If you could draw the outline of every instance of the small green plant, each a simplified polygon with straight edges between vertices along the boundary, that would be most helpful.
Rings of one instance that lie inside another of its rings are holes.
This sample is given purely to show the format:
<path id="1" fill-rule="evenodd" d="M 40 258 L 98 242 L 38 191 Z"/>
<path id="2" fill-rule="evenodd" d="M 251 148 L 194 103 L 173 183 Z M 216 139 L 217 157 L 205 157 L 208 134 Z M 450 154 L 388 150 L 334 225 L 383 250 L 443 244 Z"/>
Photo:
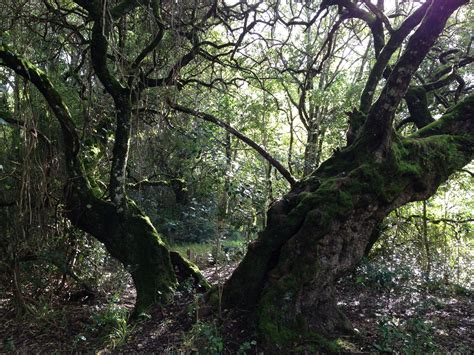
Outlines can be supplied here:
<path id="1" fill-rule="evenodd" d="M 120 346 L 126 343 L 128 339 L 133 328 L 129 325 L 125 319 L 120 319 L 117 323 L 116 325 L 109 334 L 108 338 L 110 346 L 113 348 Z"/>
<path id="2" fill-rule="evenodd" d="M 6 352 L 12 352 L 12 353 L 16 352 L 15 340 L 11 337 L 9 338 L 4 340 L 3 343 L 3 350 Z"/>
<path id="3" fill-rule="evenodd" d="M 185 348 L 194 351 L 198 351 L 199 353 L 214 354 L 219 354 L 223 352 L 224 348 L 224 342 L 220 334 L 218 326 L 214 323 L 197 322 L 185 337 L 183 344 Z"/>
<path id="4" fill-rule="evenodd" d="M 400 352 L 410 354 L 417 354 L 422 353 L 435 352 L 437 349 L 436 345 L 433 340 L 433 328 L 429 324 L 418 318 L 411 318 L 402 324 L 398 318 L 384 317 L 380 320 L 378 327 L 379 333 L 379 341 L 373 345 L 379 352 Z"/>
<path id="5" fill-rule="evenodd" d="M 388 317 L 383 317 L 379 322 L 378 326 L 379 338 L 378 342 L 373 345 L 378 351 L 385 352 L 393 352 L 400 342 L 403 336 L 403 334 L 400 330 L 398 326 L 398 320 Z"/>
<path id="6" fill-rule="evenodd" d="M 254 340 L 250 341 L 246 341 L 241 344 L 238 351 L 238 354 L 248 354 L 252 348 L 254 348 L 257 344 L 258 343 Z"/>
<path id="7" fill-rule="evenodd" d="M 429 324 L 418 318 L 411 318 L 407 323 L 406 327 L 408 332 L 408 336 L 406 340 L 406 347 L 407 352 L 411 353 L 430 352 L 434 352 L 438 349 L 433 339 L 433 327 Z"/>
<path id="8" fill-rule="evenodd" d="M 128 317 L 128 310 L 122 307 L 120 307 L 114 304 L 109 304 L 103 311 L 96 313 L 91 316 L 92 324 L 90 330 L 94 332 L 98 332 L 100 334 L 104 346 L 113 348 L 125 344 L 130 335 L 131 331 L 133 330 L 133 326 L 130 326 L 127 321 Z"/>

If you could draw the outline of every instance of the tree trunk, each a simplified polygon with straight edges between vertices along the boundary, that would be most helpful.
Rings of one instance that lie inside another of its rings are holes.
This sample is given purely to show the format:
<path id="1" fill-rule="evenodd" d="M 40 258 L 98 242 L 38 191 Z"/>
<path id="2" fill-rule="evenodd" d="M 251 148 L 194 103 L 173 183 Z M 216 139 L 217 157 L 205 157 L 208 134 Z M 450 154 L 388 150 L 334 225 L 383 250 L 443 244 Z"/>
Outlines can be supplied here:
<path id="1" fill-rule="evenodd" d="M 33 83 L 43 95 L 60 123 L 64 141 L 64 159 L 69 179 L 65 191 L 66 215 L 76 227 L 90 234 L 104 244 L 107 250 L 127 268 L 133 279 L 137 293 L 137 298 L 134 312 L 135 316 L 148 310 L 151 305 L 165 303 L 170 297 L 178 281 L 186 277 L 192 277 L 197 285 L 207 289 L 207 283 L 194 265 L 177 254 L 170 260 L 170 252 L 149 220 L 134 203 L 126 198 L 124 187 L 123 172 L 125 168 L 128 151 L 129 127 L 126 122 L 118 131 L 114 148 L 114 161 L 111 180 L 112 203 L 95 197 L 78 155 L 80 144 L 69 110 L 45 73 L 40 70 L 26 60 L 12 53 L 5 44 L 0 43 L 0 54 L 1 64 L 10 68 Z M 127 121 L 130 113 L 126 110 L 119 110 L 118 119 Z"/>
<path id="2" fill-rule="evenodd" d="M 126 211 L 119 213 L 113 204 L 96 198 L 89 194 L 82 193 L 78 194 L 75 188 L 71 186 L 67 194 L 67 215 L 75 226 L 91 234 L 104 244 L 109 253 L 123 264 L 132 276 L 137 292 L 137 298 L 135 308 L 135 316 L 145 311 L 154 303 L 164 303 L 168 301 L 177 283 L 177 279 L 173 271 L 168 250 L 148 218 L 135 206 L 131 203 Z"/>
<path id="3" fill-rule="evenodd" d="M 354 268 L 379 235 L 377 227 L 389 212 L 411 201 L 423 200 L 433 195 L 439 185 L 453 173 L 471 161 L 474 155 L 474 95 L 470 95 L 462 102 L 448 110 L 441 118 L 408 137 L 399 137 L 392 128 L 396 109 L 407 92 L 412 77 L 443 29 L 449 16 L 466 1 L 434 0 L 426 10 L 423 20 L 408 42 L 405 50 L 391 72 L 376 102 L 371 105 L 374 89 L 393 52 L 398 48 L 408 33 L 421 19 L 417 13 L 407 19 L 392 36 L 372 69 L 361 99 L 361 106 L 353 112 L 357 119 L 350 122 L 353 134 L 348 141 L 348 147 L 338 151 L 307 178 L 293 185 L 291 191 L 271 207 L 268 213 L 268 224 L 224 287 L 222 298 L 224 306 L 255 311 L 257 325 L 264 348 L 270 352 L 313 352 L 318 349 L 335 350 L 335 344 L 327 341 L 340 331 L 350 329 L 350 324 L 337 308 L 334 293 L 334 283 L 342 276 Z"/>
<path id="4" fill-rule="evenodd" d="M 137 298 L 133 315 L 137 316 L 146 311 L 154 304 L 164 304 L 169 301 L 178 282 L 191 278 L 193 282 L 200 290 L 208 289 L 208 284 L 194 265 L 177 253 L 169 251 L 149 219 L 133 202 L 129 201 L 127 210 L 119 213 L 113 204 L 96 198 L 90 194 L 83 193 L 73 186 L 66 189 L 67 209 L 67 216 L 75 226 L 89 233 L 102 242 L 110 254 L 121 262 L 131 274 L 137 293 Z"/>
<path id="5" fill-rule="evenodd" d="M 337 153 L 307 179 L 299 183 L 269 210 L 267 227 L 250 247 L 246 256 L 235 272 L 225 285 L 223 295 L 223 306 L 257 311 L 257 328 L 268 351 L 287 351 L 296 349 L 310 351 L 322 348 L 334 350 L 333 344 L 326 340 L 341 331 L 351 329 L 350 324 L 336 306 L 334 287 L 335 281 L 354 268 L 377 237 L 376 228 L 389 212 L 408 202 L 425 199 L 433 194 L 438 186 L 452 173 L 470 161 L 474 153 L 474 132 L 473 125 L 474 97 L 470 97 L 436 122 L 408 138 L 393 137 L 393 141 L 384 158 L 380 160 L 380 152 L 369 152 L 359 141 L 346 149 Z M 463 130 L 461 135 L 444 135 L 455 127 Z"/>
<path id="6" fill-rule="evenodd" d="M 319 156 L 320 152 L 319 151 L 319 128 L 315 128 L 311 127 L 307 134 L 308 134 L 304 153 L 304 165 L 303 176 L 309 176 L 316 168 L 318 164 Z"/>

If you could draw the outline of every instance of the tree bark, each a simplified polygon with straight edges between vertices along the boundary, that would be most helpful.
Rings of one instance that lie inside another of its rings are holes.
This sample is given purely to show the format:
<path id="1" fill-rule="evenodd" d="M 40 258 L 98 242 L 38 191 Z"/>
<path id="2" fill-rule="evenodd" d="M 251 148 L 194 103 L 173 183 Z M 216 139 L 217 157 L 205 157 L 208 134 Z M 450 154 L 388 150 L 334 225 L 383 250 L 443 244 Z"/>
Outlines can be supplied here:
<path id="1" fill-rule="evenodd" d="M 378 153 L 364 154 L 360 146 L 354 145 L 338 153 L 326 162 L 308 179 L 299 183 L 268 211 L 268 226 L 251 246 L 245 258 L 225 285 L 223 295 L 224 306 L 256 310 L 258 329 L 268 350 L 283 351 L 300 346 L 308 350 L 308 344 L 314 344 L 316 348 L 331 347 L 322 337 L 330 338 L 339 331 L 350 329 L 350 324 L 337 308 L 334 296 L 334 282 L 353 269 L 366 252 L 367 247 L 374 242 L 375 229 L 388 213 L 406 203 L 425 199 L 433 194 L 439 185 L 447 179 L 451 173 L 461 168 L 474 157 L 474 96 L 470 96 L 436 122 L 408 138 L 396 137 L 386 158 L 380 162 L 374 156 Z"/>
<path id="2" fill-rule="evenodd" d="M 327 340 L 341 331 L 349 330 L 351 326 L 347 319 L 337 308 L 334 293 L 334 284 L 339 278 L 353 269 L 378 238 L 378 226 L 391 211 L 409 202 L 423 200 L 433 195 L 440 184 L 448 179 L 451 174 L 470 162 L 474 155 L 474 94 L 446 112 L 441 118 L 408 137 L 397 136 L 393 128 L 393 120 L 396 110 L 407 90 L 413 75 L 444 27 L 447 17 L 465 1 L 432 0 L 419 28 L 409 40 L 406 50 L 397 63 L 377 101 L 370 108 L 365 98 L 355 113 L 354 133 L 343 150 L 337 152 L 306 179 L 295 184 L 291 191 L 273 205 L 268 212 L 268 225 L 252 245 L 244 259 L 224 287 L 222 298 L 224 307 L 252 310 L 256 313 L 256 323 L 264 347 L 271 352 L 287 352 L 291 351 L 312 352 L 321 349 L 336 351 L 335 344 Z M 374 67 L 381 71 L 390 58 L 380 54 Z"/>
<path id="3" fill-rule="evenodd" d="M 64 197 L 66 213 L 73 225 L 90 234 L 104 244 L 107 250 L 125 266 L 132 276 L 137 293 L 134 315 L 145 312 L 154 304 L 164 304 L 170 297 L 178 281 L 184 276 L 193 278 L 195 283 L 206 289 L 207 283 L 194 265 L 179 255 L 174 255 L 170 260 L 170 252 L 149 220 L 132 201 L 127 199 L 123 189 L 125 183 L 121 172 L 126 167 L 129 139 L 128 126 L 122 127 L 123 132 L 114 146 L 114 153 L 118 162 L 112 172 L 111 183 L 115 188 L 111 203 L 96 197 L 90 184 L 78 155 L 80 147 L 80 142 L 68 107 L 45 73 L 37 68 L 27 60 L 16 55 L 4 43 L 0 42 L 0 65 L 7 67 L 33 83 L 45 98 L 60 124 L 64 142 L 64 157 L 68 179 Z M 128 111 L 118 112 L 118 124 L 128 116 Z"/>
<path id="4" fill-rule="evenodd" d="M 318 164 L 320 151 L 319 152 L 320 143 L 319 145 L 320 134 L 319 127 L 313 128 L 312 126 L 307 133 L 307 137 L 304 154 L 304 163 L 303 176 L 309 176 L 316 168 Z"/>

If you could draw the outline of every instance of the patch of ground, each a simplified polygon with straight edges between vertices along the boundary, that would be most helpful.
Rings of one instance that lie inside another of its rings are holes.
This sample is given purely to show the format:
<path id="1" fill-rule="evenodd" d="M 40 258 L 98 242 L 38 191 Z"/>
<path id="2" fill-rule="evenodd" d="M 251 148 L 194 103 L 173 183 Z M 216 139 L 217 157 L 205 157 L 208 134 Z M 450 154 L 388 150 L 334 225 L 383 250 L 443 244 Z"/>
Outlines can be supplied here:
<path id="1" fill-rule="evenodd" d="M 161 353 L 194 352 L 234 354 L 238 352 L 255 353 L 259 351 L 255 331 L 251 326 L 251 314 L 222 312 L 220 317 L 209 315 L 205 317 L 195 315 L 199 306 L 198 297 L 190 287 L 182 285 L 169 307 L 153 309 L 148 316 L 131 325 L 125 323 L 126 311 L 132 310 L 135 294 L 130 281 L 120 296 L 115 298 L 111 292 L 89 299 L 68 300 L 58 296 L 42 303 L 44 309 L 36 309 L 35 316 L 29 315 L 17 318 L 6 294 L 0 302 L 0 353 L 22 352 L 92 352 Z M 405 287 L 381 287 L 356 283 L 353 278 L 347 278 L 337 286 L 339 305 L 351 321 L 356 330 L 356 335 L 343 337 L 343 344 L 349 353 L 406 352 L 454 352 L 467 353 L 474 349 L 473 331 L 474 327 L 472 292 L 457 293 L 442 287 L 432 290 Z M 231 263 L 223 267 L 210 266 L 202 271 L 212 284 L 223 284 L 238 263 Z"/>
<path id="2" fill-rule="evenodd" d="M 434 290 L 427 290 L 420 287 L 399 286 L 389 288 L 365 286 L 349 280 L 345 280 L 338 285 L 338 293 L 339 305 L 350 320 L 358 333 L 358 337 L 352 338 L 360 351 L 415 352 L 445 352 L 470 353 L 474 348 L 474 304 L 471 292 L 457 292 L 453 289 L 441 288 Z"/>

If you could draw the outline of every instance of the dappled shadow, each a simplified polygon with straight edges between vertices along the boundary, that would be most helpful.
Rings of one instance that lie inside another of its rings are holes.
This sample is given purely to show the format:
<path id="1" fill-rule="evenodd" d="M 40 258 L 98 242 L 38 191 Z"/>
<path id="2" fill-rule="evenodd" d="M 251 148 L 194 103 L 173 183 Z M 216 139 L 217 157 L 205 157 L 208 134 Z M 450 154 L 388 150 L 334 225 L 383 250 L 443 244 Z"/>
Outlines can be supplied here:
<path id="1" fill-rule="evenodd" d="M 474 338 L 472 332 L 474 326 L 472 294 L 459 292 L 455 289 L 446 287 L 429 290 L 425 288 L 403 285 L 388 287 L 366 286 L 349 278 L 340 282 L 337 286 L 339 306 L 349 318 L 355 328 L 357 336 L 351 338 L 361 351 L 372 351 L 431 352 L 435 351 L 467 353 L 474 348 Z"/>
<path id="2" fill-rule="evenodd" d="M 223 311 L 220 318 L 211 314 L 202 317 L 195 312 L 199 307 L 198 296 L 190 285 L 182 284 L 170 305 L 165 308 L 156 308 L 136 322 L 117 329 L 117 324 L 107 324 L 107 317 L 118 317 L 133 308 L 135 293 L 131 280 L 124 280 L 125 287 L 118 295 L 117 290 L 109 289 L 94 299 L 72 302 L 60 297 L 51 300 L 48 309 L 38 311 L 36 318 L 26 316 L 22 319 L 15 318 L 10 303 L 5 299 L 0 300 L 0 337 L 3 341 L 0 350 L 4 352 L 80 351 L 123 352 L 152 352 L 159 353 L 201 350 L 200 345 L 209 351 L 219 349 L 224 353 L 233 353 L 243 349 L 259 350 L 255 331 L 251 326 L 251 314 Z M 474 346 L 472 331 L 474 324 L 472 309 L 472 293 L 464 289 L 438 285 L 430 289 L 405 285 L 385 287 L 373 284 L 364 284 L 356 277 L 350 276 L 337 284 L 338 305 L 351 320 L 356 332 L 354 336 L 342 336 L 340 344 L 347 352 L 369 353 L 386 351 L 413 352 L 469 352 Z M 212 284 L 224 283 L 239 262 L 233 262 L 222 266 L 209 266 L 201 271 Z"/>

